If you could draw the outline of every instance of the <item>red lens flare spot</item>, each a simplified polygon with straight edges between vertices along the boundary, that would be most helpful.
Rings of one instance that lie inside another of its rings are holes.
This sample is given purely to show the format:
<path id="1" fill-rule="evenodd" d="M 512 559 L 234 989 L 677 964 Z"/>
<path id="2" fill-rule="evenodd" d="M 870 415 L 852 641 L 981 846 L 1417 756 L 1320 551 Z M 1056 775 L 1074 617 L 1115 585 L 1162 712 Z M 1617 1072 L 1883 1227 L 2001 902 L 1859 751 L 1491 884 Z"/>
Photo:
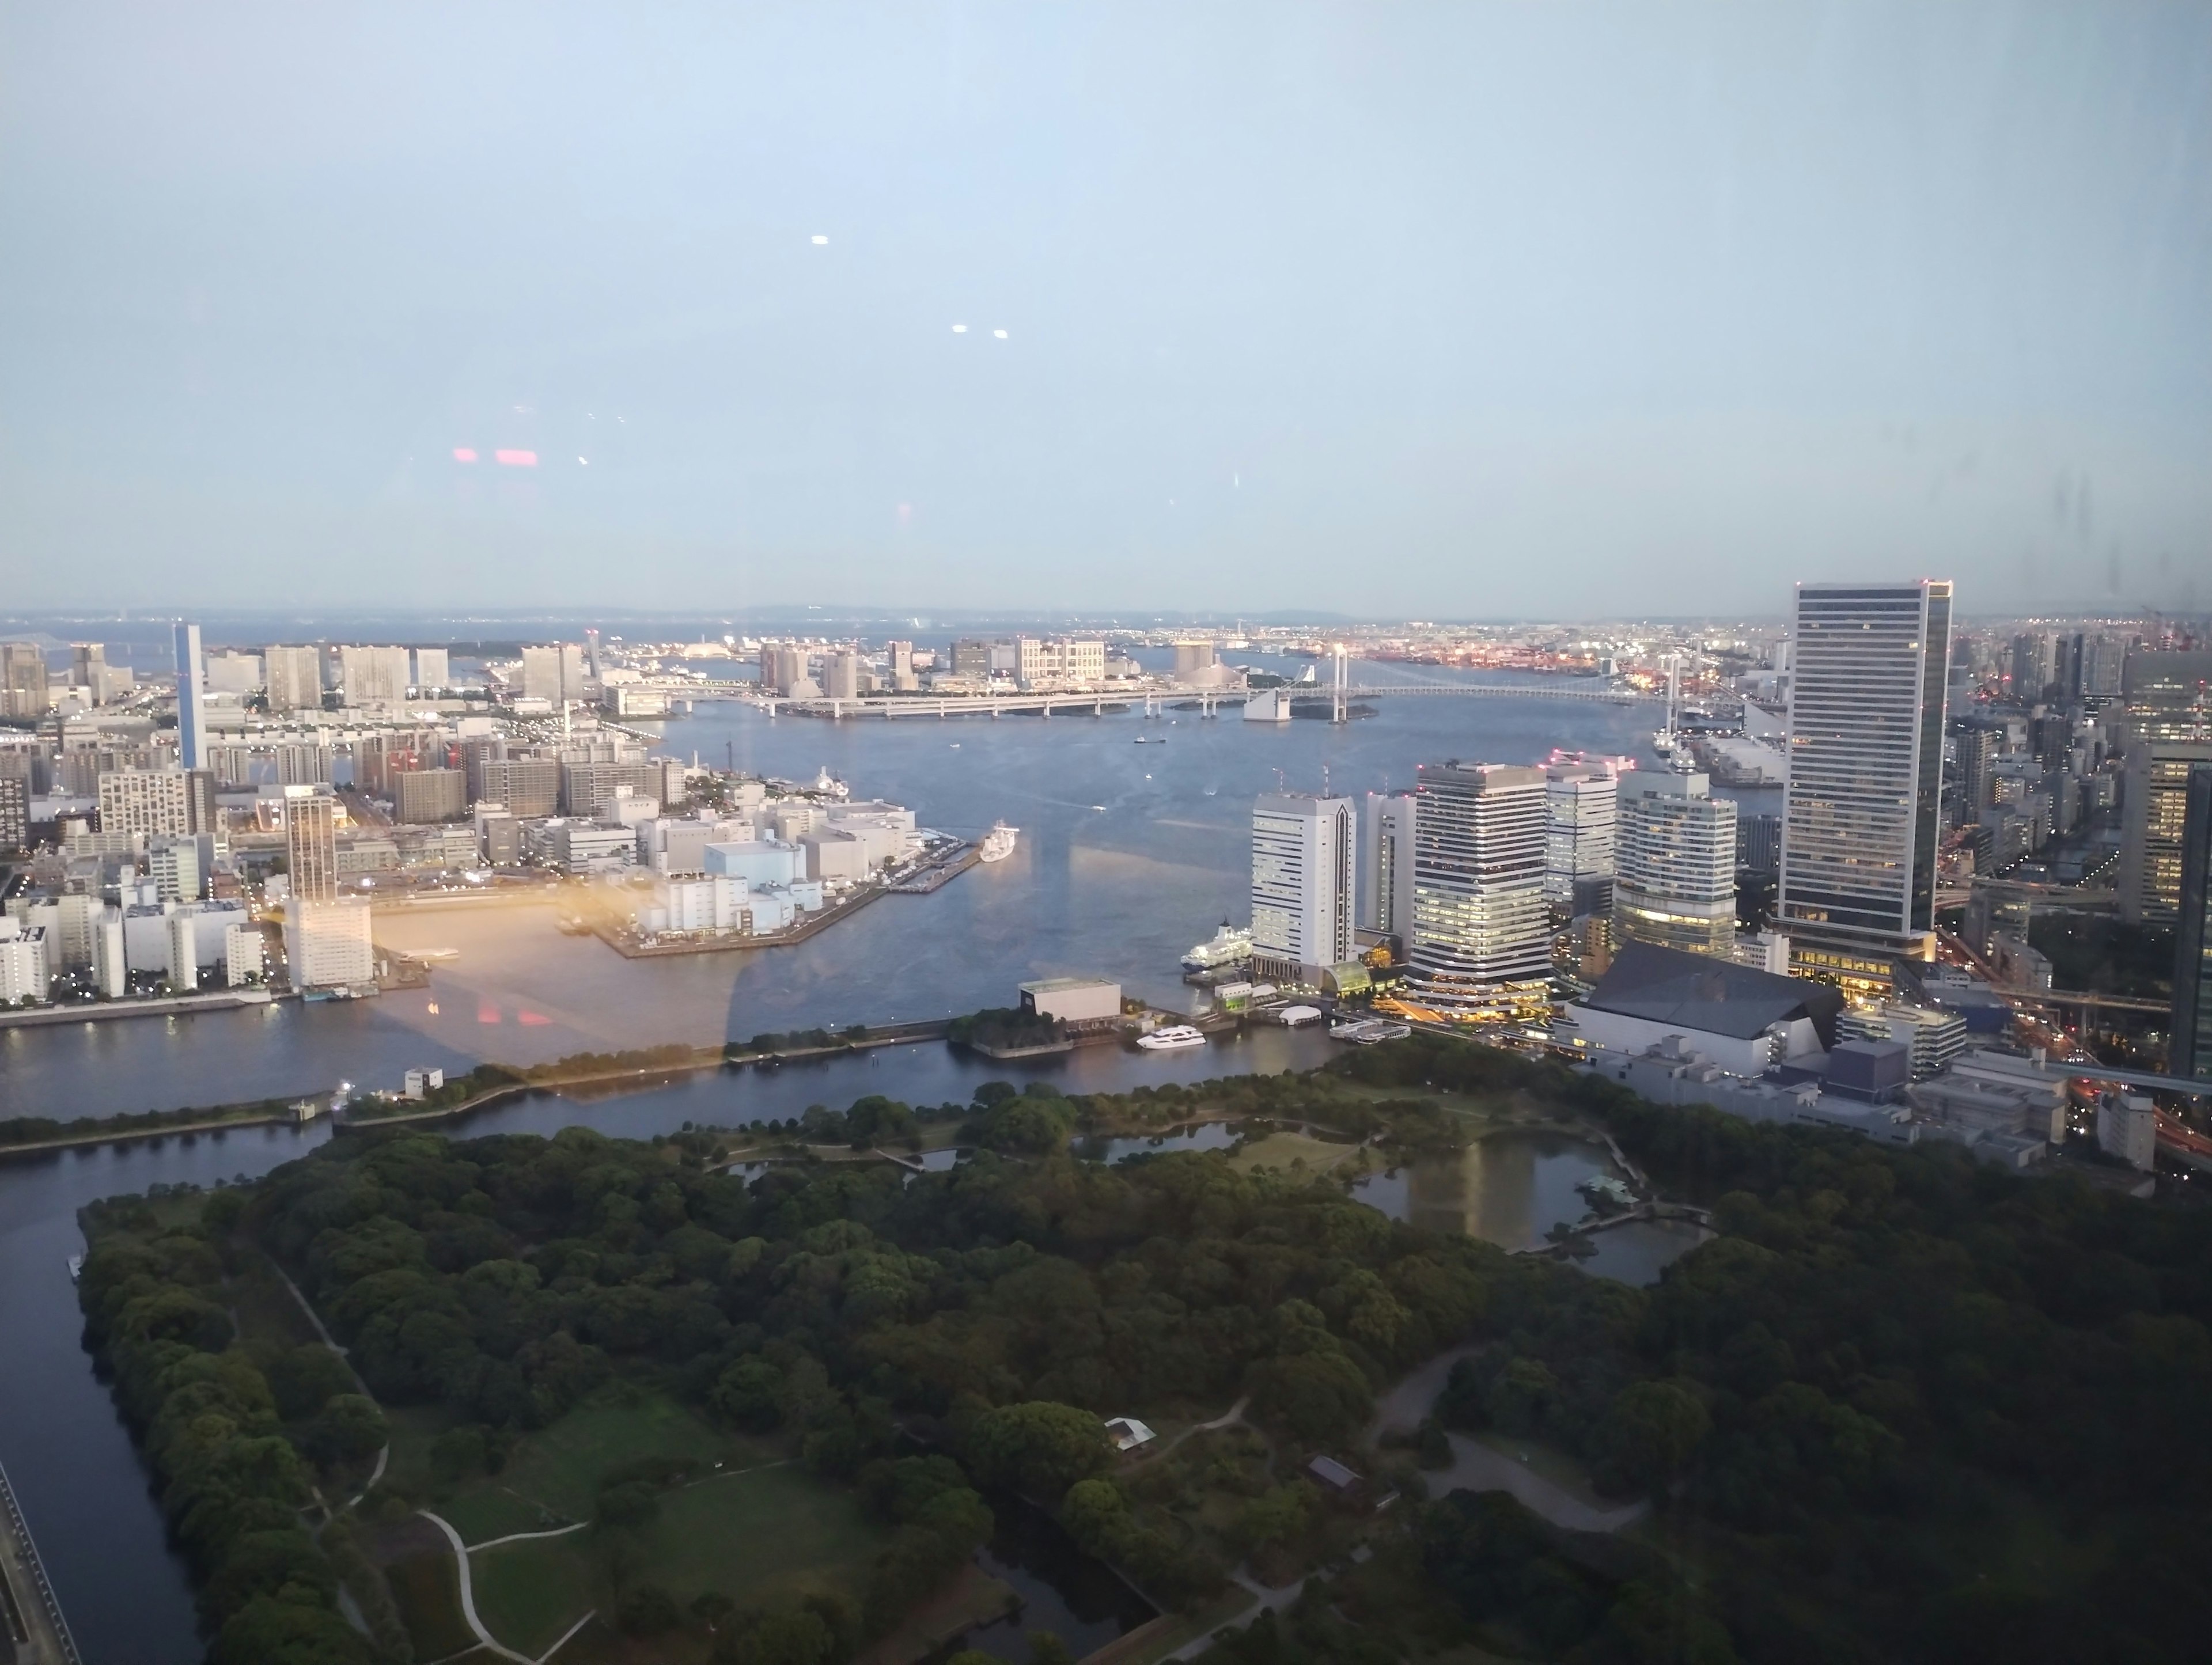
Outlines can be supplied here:
<path id="1" fill-rule="evenodd" d="M 480 1002 L 477 1010 L 477 1022 L 486 1024 L 497 1024 L 502 1021 L 501 1012 L 497 1006 L 489 1002 Z"/>
<path id="2" fill-rule="evenodd" d="M 522 449 L 498 449 L 494 453 L 495 461 L 501 465 L 520 467 L 535 467 L 538 459 L 535 451 Z"/>
<path id="3" fill-rule="evenodd" d="M 475 449 L 469 447 L 454 447 L 452 452 L 453 458 L 456 462 L 465 464 L 473 464 L 479 460 L 478 453 Z"/>
<path id="4" fill-rule="evenodd" d="M 526 1009 L 519 1012 L 518 1022 L 524 1026 L 550 1026 L 552 1020 L 544 1015 Z"/>

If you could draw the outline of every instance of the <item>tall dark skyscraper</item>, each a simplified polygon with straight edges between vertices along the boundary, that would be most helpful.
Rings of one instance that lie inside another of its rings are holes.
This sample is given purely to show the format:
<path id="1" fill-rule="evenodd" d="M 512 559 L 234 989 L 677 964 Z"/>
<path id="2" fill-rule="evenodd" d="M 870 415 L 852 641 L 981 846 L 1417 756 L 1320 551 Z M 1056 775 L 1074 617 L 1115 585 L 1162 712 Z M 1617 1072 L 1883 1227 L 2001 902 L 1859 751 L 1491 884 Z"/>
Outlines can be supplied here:
<path id="1" fill-rule="evenodd" d="M 2198 765 L 2191 771 L 2187 786 L 2179 908 L 2177 925 L 2169 1073 L 2180 1077 L 2212 1080 L 2212 765 Z"/>
<path id="2" fill-rule="evenodd" d="M 1936 859 L 1941 829 L 1942 740 L 1953 587 L 1948 580 L 1889 585 L 1808 584 L 1798 587 L 1790 722 L 1790 765 L 1777 918 L 1793 942 L 1792 963 L 1802 973 L 1874 991 L 1889 987 L 1896 958 L 1933 959 Z"/>

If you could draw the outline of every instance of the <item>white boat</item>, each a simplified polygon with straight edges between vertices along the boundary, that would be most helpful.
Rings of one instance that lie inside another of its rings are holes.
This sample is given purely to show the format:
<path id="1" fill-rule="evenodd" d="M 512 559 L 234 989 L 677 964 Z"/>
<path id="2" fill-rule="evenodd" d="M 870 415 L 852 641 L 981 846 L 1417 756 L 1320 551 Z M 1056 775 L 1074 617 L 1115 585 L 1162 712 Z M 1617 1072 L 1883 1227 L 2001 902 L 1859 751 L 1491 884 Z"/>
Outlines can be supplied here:
<path id="1" fill-rule="evenodd" d="M 1001 820 L 997 822 L 986 836 L 979 848 L 978 860 L 985 864 L 1001 860 L 1012 853 L 1016 846 L 1019 829 L 1010 826 Z"/>
<path id="2" fill-rule="evenodd" d="M 1212 939 L 1192 947 L 1182 957 L 1181 964 L 1185 971 L 1204 971 L 1249 959 L 1252 950 L 1252 937 L 1249 930 L 1235 927 L 1224 920 Z"/>
<path id="3" fill-rule="evenodd" d="M 1168 1025 L 1138 1037 L 1136 1043 L 1140 1048 L 1155 1051 L 1186 1049 L 1206 1046 L 1207 1038 L 1198 1029 L 1188 1025 Z"/>
<path id="4" fill-rule="evenodd" d="M 80 1280 L 84 1261 L 83 1255 L 73 1255 L 67 1257 L 67 1268 L 73 1284 Z"/>

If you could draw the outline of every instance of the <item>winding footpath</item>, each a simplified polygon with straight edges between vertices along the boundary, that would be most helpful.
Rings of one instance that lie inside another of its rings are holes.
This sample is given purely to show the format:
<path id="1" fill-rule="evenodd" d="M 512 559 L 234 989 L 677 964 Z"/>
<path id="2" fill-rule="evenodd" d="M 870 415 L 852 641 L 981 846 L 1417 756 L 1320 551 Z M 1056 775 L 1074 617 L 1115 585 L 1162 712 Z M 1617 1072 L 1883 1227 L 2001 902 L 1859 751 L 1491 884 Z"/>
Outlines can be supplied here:
<path id="1" fill-rule="evenodd" d="M 465 1622 L 482 1646 L 517 1665 L 544 1665 L 596 1616 L 596 1610 L 587 1611 L 542 1656 L 534 1659 L 500 1643 L 488 1630 L 474 1607 L 470 1551 L 456 1529 L 441 1516 L 427 1510 L 417 1511 L 442 1532 L 453 1547 L 458 1565 L 460 1607 Z M 556 1537 L 580 1528 L 580 1524 L 549 1532 L 516 1534 L 493 1541 L 504 1544 L 522 1538 Z"/>

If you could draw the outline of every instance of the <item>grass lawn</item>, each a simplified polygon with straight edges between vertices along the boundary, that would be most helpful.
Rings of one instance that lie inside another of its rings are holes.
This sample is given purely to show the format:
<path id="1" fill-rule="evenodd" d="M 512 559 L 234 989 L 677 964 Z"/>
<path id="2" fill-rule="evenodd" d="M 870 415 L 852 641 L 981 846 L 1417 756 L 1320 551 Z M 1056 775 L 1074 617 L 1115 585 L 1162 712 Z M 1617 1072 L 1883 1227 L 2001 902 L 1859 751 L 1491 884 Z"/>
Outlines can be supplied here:
<path id="1" fill-rule="evenodd" d="M 386 1469 L 386 1482 L 411 1499 L 428 1496 L 438 1488 L 429 1463 L 429 1449 L 438 1435 L 452 1425 L 455 1417 L 442 1406 L 384 1407 L 392 1450 Z"/>
<path id="2" fill-rule="evenodd" d="M 684 1457 L 746 1466 L 778 1455 L 763 1443 L 730 1435 L 665 1395 L 617 1388 L 585 1403 L 516 1445 L 499 1474 L 477 1478 L 454 1488 L 437 1509 L 471 1544 L 515 1533 L 544 1530 L 549 1516 L 556 1525 L 592 1518 L 602 1476 L 622 1465 L 645 1457 Z M 428 1443 L 422 1445 L 426 1473 Z"/>
<path id="3" fill-rule="evenodd" d="M 476 1644 L 459 1607 L 457 1571 L 451 1551 L 440 1536 L 434 1547 L 426 1542 L 383 1568 L 385 1575 L 418 1661 L 441 1661 Z"/>
<path id="4" fill-rule="evenodd" d="M 1325 1174 L 1355 1157 L 1361 1147 L 1349 1143 L 1331 1143 L 1301 1133 L 1283 1131 L 1248 1141 L 1228 1159 L 1233 1170 L 1248 1173 L 1261 1164 L 1279 1171 Z M 1295 1163 L 1304 1164 L 1294 1170 Z"/>
<path id="5" fill-rule="evenodd" d="M 682 1605 L 712 1589 L 748 1607 L 817 1591 L 836 1591 L 857 1603 L 864 1595 L 866 1573 L 886 1534 L 866 1516 L 852 1493 L 817 1479 L 796 1463 L 781 1463 L 700 1482 L 661 1494 L 659 1514 L 635 1540 L 635 1579 L 666 1588 Z M 533 1656 L 543 1652 L 588 1609 L 610 1610 L 613 1601 L 604 1541 L 589 1531 L 503 1545 L 471 1554 L 477 1613 L 503 1644 Z"/>
<path id="6" fill-rule="evenodd" d="M 534 1658 L 543 1654 L 589 1609 L 609 1607 L 612 1598 L 605 1587 L 598 1548 L 588 1531 L 556 1538 L 505 1545 L 471 1554 L 472 1593 L 478 1617 L 502 1644 Z"/>
<path id="7" fill-rule="evenodd" d="M 794 1462 L 707 1480 L 664 1496 L 658 1518 L 646 1532 L 647 1575 L 686 1602 L 706 1590 L 718 1590 L 746 1607 L 821 1590 L 839 1593 L 857 1602 L 863 1596 L 868 1568 L 888 1534 L 866 1515 L 853 1493 L 820 1480 Z"/>

